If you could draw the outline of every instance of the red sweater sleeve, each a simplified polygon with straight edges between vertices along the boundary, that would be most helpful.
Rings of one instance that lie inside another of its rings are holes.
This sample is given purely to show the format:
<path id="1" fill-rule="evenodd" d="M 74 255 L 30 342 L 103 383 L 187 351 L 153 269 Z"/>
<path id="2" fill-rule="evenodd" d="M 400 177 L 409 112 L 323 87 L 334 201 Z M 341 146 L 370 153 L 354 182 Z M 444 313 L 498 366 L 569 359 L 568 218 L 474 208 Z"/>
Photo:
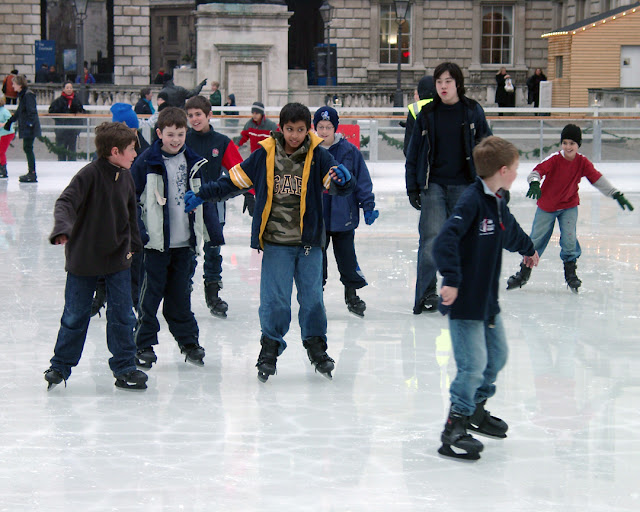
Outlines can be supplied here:
<path id="1" fill-rule="evenodd" d="M 224 153 L 222 161 L 222 165 L 228 170 L 229 170 L 239 163 L 242 163 L 243 159 L 233 141 L 230 141 Z"/>

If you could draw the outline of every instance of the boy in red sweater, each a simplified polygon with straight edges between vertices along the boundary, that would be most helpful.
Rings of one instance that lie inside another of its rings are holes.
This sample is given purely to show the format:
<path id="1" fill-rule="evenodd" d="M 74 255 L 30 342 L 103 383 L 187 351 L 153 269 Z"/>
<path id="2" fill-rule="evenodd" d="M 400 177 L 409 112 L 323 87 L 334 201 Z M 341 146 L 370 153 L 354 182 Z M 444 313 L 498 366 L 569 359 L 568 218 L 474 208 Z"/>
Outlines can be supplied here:
<path id="1" fill-rule="evenodd" d="M 620 191 L 615 188 L 593 165 L 587 158 L 578 152 L 582 139 L 580 127 L 569 123 L 563 129 L 561 135 L 561 151 L 555 153 L 539 163 L 529 175 L 527 179 L 530 186 L 526 196 L 537 200 L 538 207 L 534 218 L 532 231 L 530 236 L 539 255 L 542 256 L 552 235 L 556 218 L 560 228 L 560 257 L 563 262 L 566 283 L 573 293 L 577 293 L 582 281 L 576 275 L 576 262 L 582 253 L 576 234 L 579 198 L 578 191 L 579 182 L 584 177 L 605 196 L 614 198 L 623 210 L 627 208 L 632 211 L 633 207 Z M 533 269 L 521 263 L 519 271 L 508 279 L 507 290 L 523 287 L 527 282 Z M 539 186 L 543 177 L 545 182 Z"/>

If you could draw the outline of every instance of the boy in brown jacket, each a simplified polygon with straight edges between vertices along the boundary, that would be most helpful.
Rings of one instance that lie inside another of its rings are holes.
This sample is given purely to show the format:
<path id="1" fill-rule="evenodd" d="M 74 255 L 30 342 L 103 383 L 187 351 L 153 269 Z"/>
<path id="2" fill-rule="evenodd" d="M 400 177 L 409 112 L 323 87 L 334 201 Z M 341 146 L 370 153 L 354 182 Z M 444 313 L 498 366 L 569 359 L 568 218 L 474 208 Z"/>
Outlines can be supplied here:
<path id="1" fill-rule="evenodd" d="M 67 279 L 65 291 L 65 306 L 50 368 L 44 374 L 49 390 L 69 378 L 71 371 L 79 362 L 85 341 L 91 314 L 91 306 L 97 278 L 105 276 L 107 295 L 106 329 L 107 345 L 112 355 L 109 364 L 115 378 L 117 387 L 127 389 L 146 389 L 147 374 L 136 369 L 133 335 L 135 319 L 132 309 L 130 269 L 132 253 L 142 251 L 142 246 L 137 221 L 135 187 L 129 169 L 136 155 L 134 134 L 125 124 L 106 122 L 96 128 L 95 140 L 98 159 L 86 166 L 77 173 L 55 203 L 54 212 L 54 227 L 49 240 L 54 245 L 65 245 Z"/>

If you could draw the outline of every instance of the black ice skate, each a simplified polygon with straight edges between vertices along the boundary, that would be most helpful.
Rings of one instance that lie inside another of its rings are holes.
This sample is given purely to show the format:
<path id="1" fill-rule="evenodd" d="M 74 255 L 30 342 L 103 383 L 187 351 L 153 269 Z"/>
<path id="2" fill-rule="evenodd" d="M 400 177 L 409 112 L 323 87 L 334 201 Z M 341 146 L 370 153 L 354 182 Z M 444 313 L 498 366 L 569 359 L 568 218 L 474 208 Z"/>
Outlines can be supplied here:
<path id="1" fill-rule="evenodd" d="M 262 336 L 260 342 L 262 347 L 257 361 L 256 366 L 258 369 L 258 379 L 262 382 L 266 382 L 270 376 L 277 373 L 276 366 L 277 358 L 279 350 L 279 342 Z"/>
<path id="2" fill-rule="evenodd" d="M 204 364 L 203 359 L 205 355 L 205 350 L 196 341 L 196 343 L 180 346 L 181 353 L 185 354 L 185 362 L 188 362 L 197 366 L 203 366 Z"/>
<path id="3" fill-rule="evenodd" d="M 507 290 L 510 290 L 523 287 L 528 281 L 530 277 L 532 270 L 529 266 L 528 268 L 524 263 L 520 263 L 520 271 L 513 275 L 509 277 L 507 284 Z"/>
<path id="4" fill-rule="evenodd" d="M 50 368 L 44 372 L 44 378 L 48 383 L 47 392 L 54 388 L 64 380 L 66 388 L 66 381 L 60 372 L 52 368 Z"/>
<path id="5" fill-rule="evenodd" d="M 423 312 L 436 312 L 438 307 L 439 297 L 435 288 L 429 288 L 422 300 L 414 308 L 413 313 L 417 315 Z"/>
<path id="6" fill-rule="evenodd" d="M 115 382 L 115 386 L 121 389 L 130 390 L 142 390 L 147 389 L 146 383 L 148 379 L 147 374 L 140 370 L 136 369 L 125 374 L 119 375 L 115 375 L 116 380 Z"/>
<path id="7" fill-rule="evenodd" d="M 8 178 L 8 174 L 6 165 L 2 164 L 1 166 L 0 164 L 0 178 Z"/>
<path id="8" fill-rule="evenodd" d="M 508 425 L 501 419 L 491 415 L 489 411 L 485 410 L 486 399 L 484 401 L 477 404 L 473 415 L 469 417 L 468 429 L 489 437 L 502 439 L 507 437 L 506 433 L 508 429 Z"/>
<path id="9" fill-rule="evenodd" d="M 480 459 L 480 453 L 483 449 L 483 444 L 467 433 L 466 428 L 468 417 L 451 411 L 447 420 L 444 430 L 441 435 L 442 446 L 438 449 L 438 453 L 444 456 L 463 460 L 474 461 Z"/>
<path id="10" fill-rule="evenodd" d="M 223 318 L 227 317 L 228 304 L 219 297 L 218 294 L 223 285 L 218 282 L 213 282 L 211 283 L 205 283 L 205 298 L 207 306 L 213 316 Z"/>
<path id="11" fill-rule="evenodd" d="M 577 294 L 578 290 L 581 285 L 581 281 L 576 274 L 577 263 L 575 260 L 570 262 L 564 262 L 564 270 L 565 280 L 568 286 L 572 292 Z"/>
<path id="12" fill-rule="evenodd" d="M 357 296 L 355 288 L 345 287 L 345 302 L 348 308 L 348 311 L 360 317 L 364 317 L 364 312 L 366 309 L 366 303 Z"/>
<path id="13" fill-rule="evenodd" d="M 91 310 L 91 318 L 97 314 L 101 317 L 100 310 L 105 307 L 106 301 L 106 284 L 103 278 L 97 280 L 95 293 L 92 301 Z"/>
<path id="14" fill-rule="evenodd" d="M 315 367 L 315 371 L 321 373 L 321 375 L 331 380 L 332 376 L 331 372 L 335 367 L 333 359 L 329 357 L 327 353 L 326 354 L 327 344 L 321 337 L 313 337 L 303 341 L 303 346 L 307 349 L 307 353 L 311 364 Z"/>
<path id="15" fill-rule="evenodd" d="M 157 357 L 152 347 L 145 347 L 147 348 L 140 349 L 136 352 L 135 361 L 137 366 L 142 368 L 149 369 L 152 367 L 153 363 L 157 363 Z"/>
<path id="16" fill-rule="evenodd" d="M 28 173 L 24 175 L 19 176 L 19 182 L 26 183 L 37 183 L 37 176 L 35 172 L 36 171 L 28 171 Z"/>

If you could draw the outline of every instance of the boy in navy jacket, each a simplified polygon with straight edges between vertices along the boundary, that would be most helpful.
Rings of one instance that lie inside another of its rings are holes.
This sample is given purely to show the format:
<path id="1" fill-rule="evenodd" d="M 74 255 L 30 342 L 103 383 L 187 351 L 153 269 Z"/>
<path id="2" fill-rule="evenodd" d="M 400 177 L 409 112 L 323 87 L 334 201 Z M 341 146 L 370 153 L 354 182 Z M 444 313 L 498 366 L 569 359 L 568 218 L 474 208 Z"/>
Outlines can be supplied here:
<path id="1" fill-rule="evenodd" d="M 478 177 L 465 191 L 434 242 L 433 254 L 438 268 L 443 277 L 439 310 L 448 315 L 452 344 L 458 373 L 450 388 L 451 409 L 441 438 L 443 445 L 439 450 L 441 455 L 472 460 L 479 460 L 483 445 L 466 432 L 467 427 L 482 434 L 499 438 L 506 438 L 507 424 L 484 409 L 485 402 L 495 394 L 497 374 L 505 365 L 508 351 L 498 303 L 498 294 L 502 249 L 521 253 L 527 266 L 537 265 L 539 259 L 532 242 L 511 214 L 502 195 L 502 190 L 508 190 L 516 178 L 519 161 L 518 152 L 514 145 L 501 138 L 490 136 L 479 143 L 472 153 Z M 460 453 L 453 450 L 452 446 L 465 452 Z"/>
<path id="2" fill-rule="evenodd" d="M 194 96 L 187 101 L 185 107 L 191 128 L 187 131 L 186 140 L 186 145 L 207 161 L 201 169 L 202 183 L 218 180 L 223 174 L 223 169 L 228 170 L 243 161 L 232 139 L 215 131 L 209 123 L 211 115 L 211 104 L 204 96 Z M 210 239 L 204 243 L 204 284 L 206 304 L 212 315 L 222 318 L 227 318 L 228 304 L 219 297 L 219 292 L 222 288 L 222 259 L 220 245 L 215 245 Z M 203 205 L 205 217 L 210 211 L 215 209 L 222 229 L 225 222 L 226 211 L 225 202 L 209 203 Z"/>
<path id="3" fill-rule="evenodd" d="M 159 139 L 136 159 L 132 169 L 139 206 L 139 221 L 142 240 L 144 244 L 144 274 L 138 302 L 138 319 L 135 334 L 137 364 L 148 369 L 158 360 L 152 346 L 158 344 L 158 334 L 160 327 L 157 317 L 158 306 L 163 302 L 163 315 L 187 362 L 202 366 L 205 352 L 198 342 L 199 332 L 196 320 L 191 308 L 191 295 L 193 268 L 193 259 L 203 237 L 216 245 L 222 245 L 224 241 L 215 208 L 205 212 L 202 207 L 189 214 L 184 212 L 185 192 L 200 188 L 200 170 L 207 162 L 185 145 L 187 118 L 184 111 L 176 107 L 169 107 L 160 111 L 156 131 Z"/>
<path id="4" fill-rule="evenodd" d="M 328 273 L 327 250 L 331 240 L 333 244 L 333 250 L 342 282 L 345 287 L 345 301 L 349 311 L 362 318 L 367 304 L 357 295 L 356 290 L 362 288 L 368 284 L 358 264 L 354 243 L 355 229 L 359 226 L 360 208 L 363 210 L 365 223 L 370 226 L 380 214 L 375 208 L 375 197 L 372 191 L 373 186 L 369 172 L 361 153 L 353 144 L 336 132 L 339 121 L 338 111 L 326 105 L 317 110 L 314 116 L 314 125 L 317 135 L 324 139 L 321 146 L 327 149 L 335 159 L 349 169 L 356 184 L 354 192 L 347 196 L 331 195 L 327 193 L 323 195 L 324 217 L 327 237 L 323 259 L 323 283 L 327 281 Z"/>
<path id="5" fill-rule="evenodd" d="M 225 176 L 214 182 L 204 184 L 198 193 L 189 192 L 185 197 L 187 211 L 191 211 L 205 201 L 219 201 L 242 190 L 255 187 L 256 201 L 252 224 L 251 247 L 263 251 L 260 292 L 261 351 L 257 360 L 258 378 L 263 382 L 276 373 L 276 359 L 287 347 L 284 337 L 290 326 L 292 285 L 295 280 L 300 307 L 299 320 L 303 343 L 311 362 L 318 371 L 329 379 L 335 363 L 328 355 L 326 336 L 327 322 L 322 289 L 322 252 L 325 240 L 325 232 L 322 214 L 322 193 L 327 188 L 329 193 L 346 195 L 353 191 L 354 181 L 345 166 L 338 166 L 329 152 L 319 146 L 323 140 L 310 131 L 311 115 L 307 107 L 296 102 L 284 105 L 280 113 L 280 132 L 272 132 L 271 136 L 260 143 L 261 147 L 240 164 L 230 169 L 230 176 Z"/>

